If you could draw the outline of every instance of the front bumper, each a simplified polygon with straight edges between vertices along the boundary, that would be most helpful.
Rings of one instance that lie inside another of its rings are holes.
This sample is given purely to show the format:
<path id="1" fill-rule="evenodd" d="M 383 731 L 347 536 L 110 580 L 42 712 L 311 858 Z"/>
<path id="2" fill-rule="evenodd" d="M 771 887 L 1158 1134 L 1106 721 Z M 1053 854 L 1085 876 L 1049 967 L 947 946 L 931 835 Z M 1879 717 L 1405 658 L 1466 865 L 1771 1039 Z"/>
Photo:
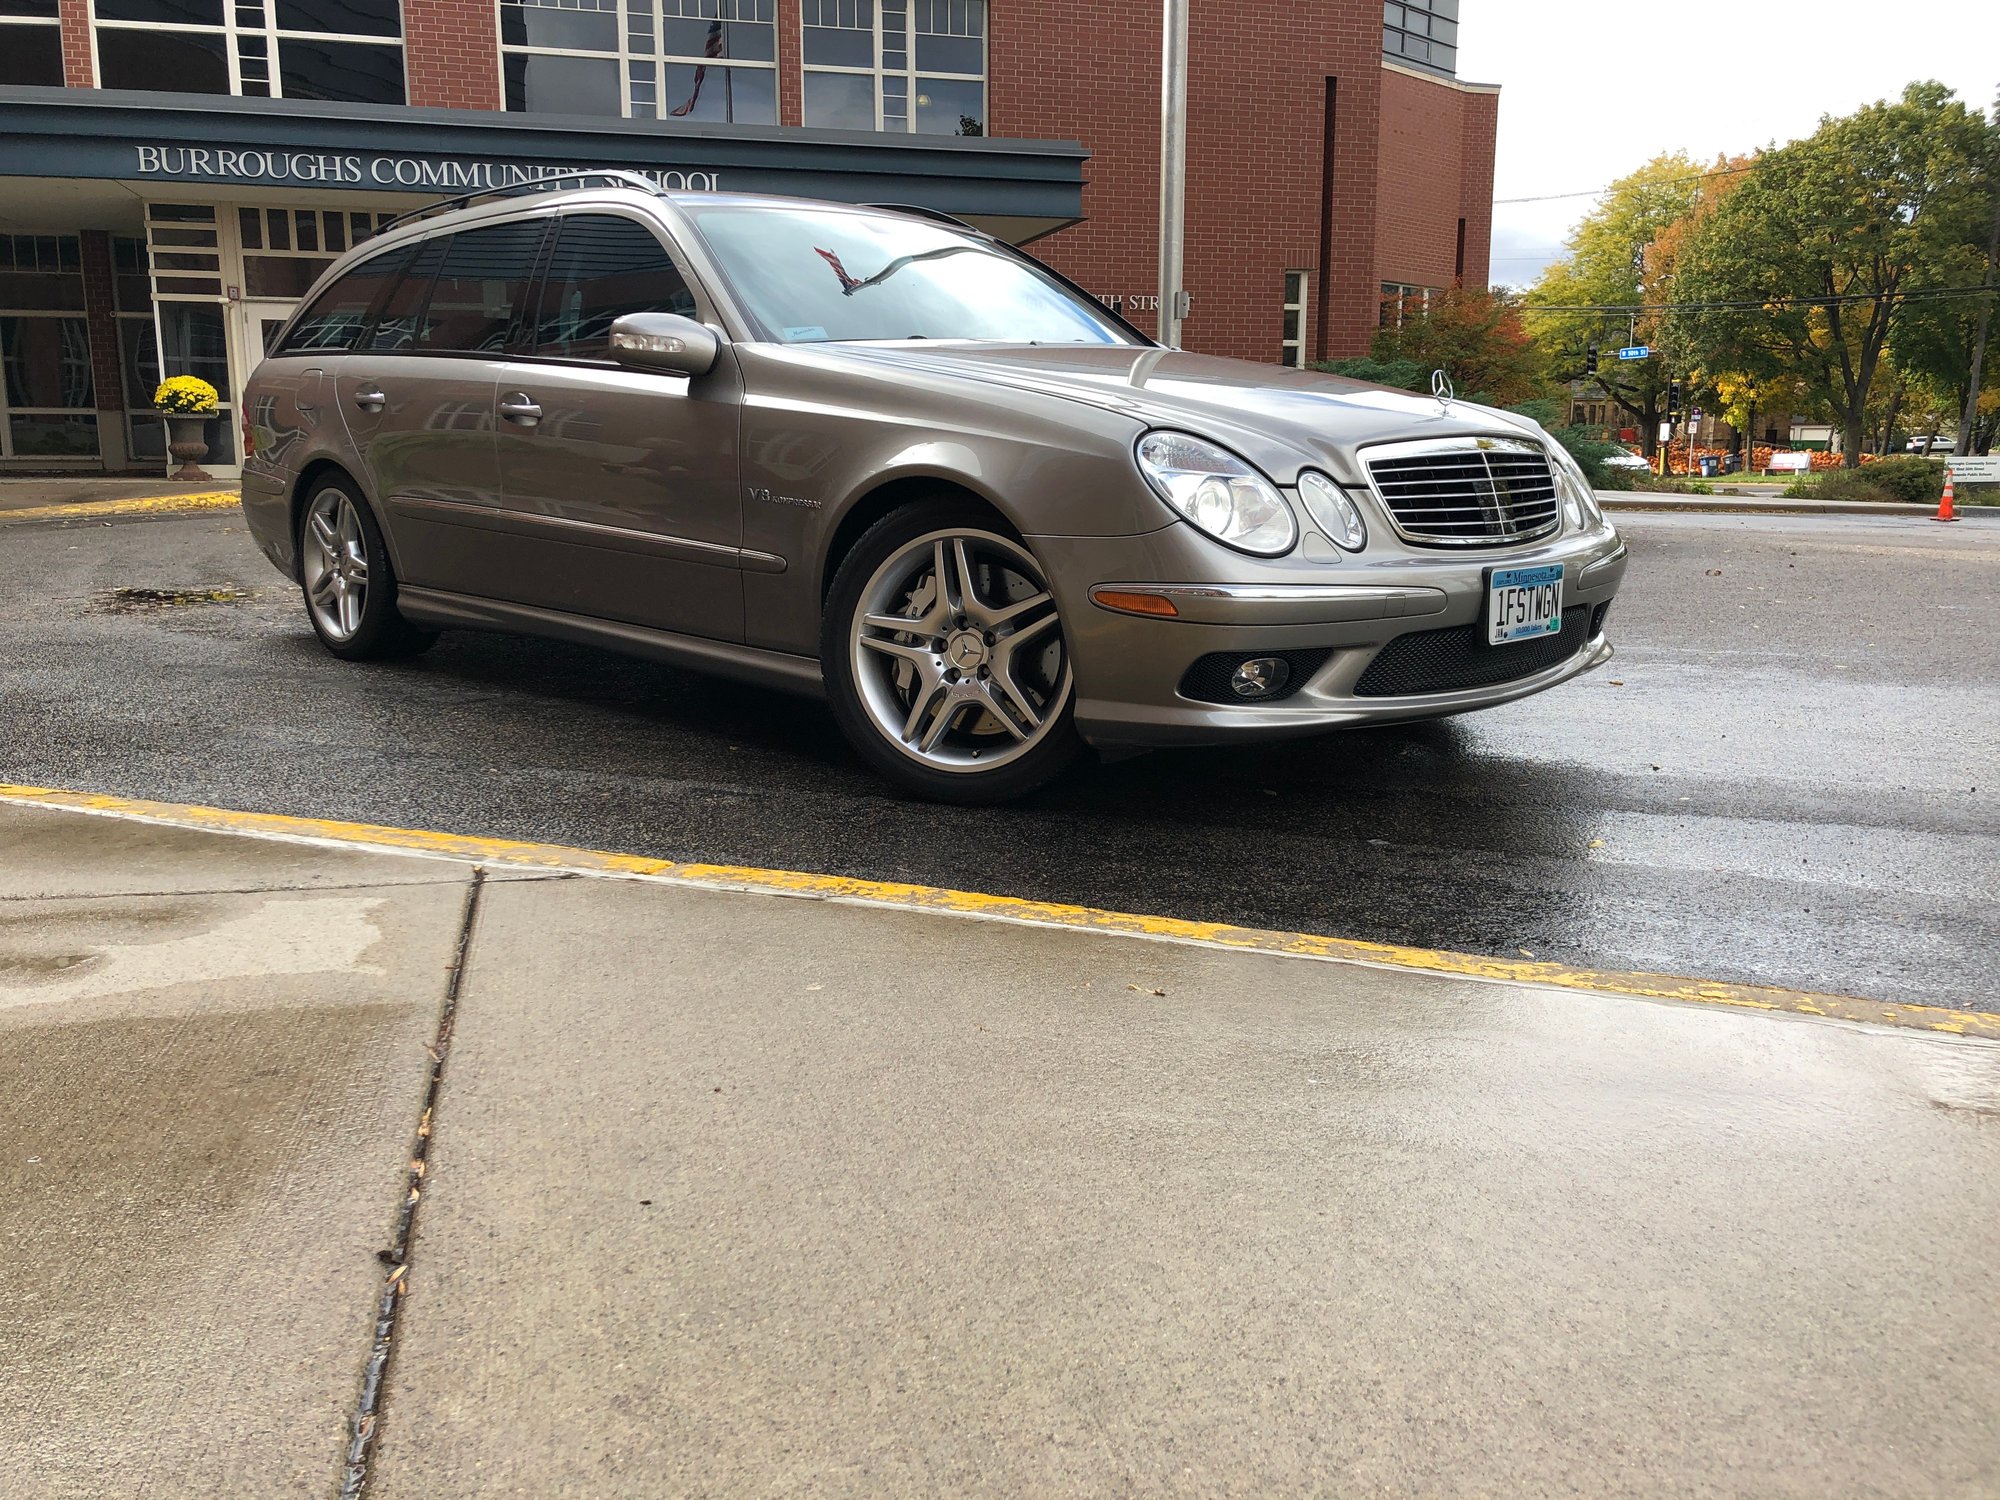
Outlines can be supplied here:
<path id="1" fill-rule="evenodd" d="M 1564 614 L 1598 622 L 1623 581 L 1628 554 L 1612 528 L 1604 526 L 1523 548 L 1450 556 L 1391 551 L 1342 563 L 1339 581 L 1328 578 L 1334 567 L 1230 561 L 1230 581 L 1186 583 L 1214 563 L 1214 550 L 1195 535 L 1158 534 L 1135 552 L 1132 539 L 1033 539 L 1062 608 L 1076 682 L 1078 731 L 1096 746 L 1147 747 L 1304 736 L 1346 726 L 1435 717 L 1494 706 L 1546 690 L 1609 661 L 1613 650 L 1601 630 L 1580 630 L 1578 647 L 1561 659 L 1499 682 L 1400 696 L 1356 692 L 1376 655 L 1399 636 L 1479 626 L 1485 621 L 1487 568 L 1565 564 Z M 1217 703 L 1189 695 L 1190 668 L 1207 656 L 1304 652 L 1317 663 L 1288 697 L 1263 703 Z M 1101 606 L 1092 597 L 1106 590 L 1164 595 L 1174 602 L 1176 618 L 1143 617 Z M 1480 648 L 1500 653 L 1527 647 Z"/>

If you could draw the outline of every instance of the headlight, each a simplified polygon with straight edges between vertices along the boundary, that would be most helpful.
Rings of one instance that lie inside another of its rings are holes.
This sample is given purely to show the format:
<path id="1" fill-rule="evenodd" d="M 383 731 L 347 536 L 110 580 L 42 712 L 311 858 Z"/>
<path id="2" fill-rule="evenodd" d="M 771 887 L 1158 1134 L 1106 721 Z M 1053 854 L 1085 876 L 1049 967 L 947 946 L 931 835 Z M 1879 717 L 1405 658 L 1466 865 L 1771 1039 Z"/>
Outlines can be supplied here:
<path id="1" fill-rule="evenodd" d="M 1566 518 L 1572 530 L 1593 527 L 1603 522 L 1603 514 L 1585 474 L 1574 458 L 1551 437 L 1545 441 Z"/>
<path id="2" fill-rule="evenodd" d="M 1365 548 L 1367 539 L 1365 525 L 1358 509 L 1346 493 L 1331 478 L 1312 470 L 1306 470 L 1299 476 L 1298 487 L 1300 496 L 1309 514 L 1331 540 L 1345 550 L 1358 553 Z"/>
<path id="3" fill-rule="evenodd" d="M 1245 461 L 1215 444 L 1179 432 L 1152 432 L 1140 439 L 1136 449 L 1137 464 L 1151 485 L 1172 508 L 1199 529 L 1227 545 L 1261 556 L 1279 556 L 1291 550 L 1299 538 L 1296 519 L 1275 488 Z"/>

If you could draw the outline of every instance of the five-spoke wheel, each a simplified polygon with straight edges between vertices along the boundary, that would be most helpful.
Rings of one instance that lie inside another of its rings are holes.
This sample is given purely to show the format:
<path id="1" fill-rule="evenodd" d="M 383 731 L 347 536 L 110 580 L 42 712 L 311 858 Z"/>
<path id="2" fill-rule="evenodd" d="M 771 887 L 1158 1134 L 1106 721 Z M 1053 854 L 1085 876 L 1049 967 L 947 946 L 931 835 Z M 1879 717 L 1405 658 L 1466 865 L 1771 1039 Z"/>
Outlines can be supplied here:
<path id="1" fill-rule="evenodd" d="M 1026 547 L 970 502 L 940 501 L 901 510 L 871 528 L 844 562 L 829 600 L 824 657 L 837 715 L 867 758 L 907 787 L 948 800 L 981 801 L 1019 794 L 1057 774 L 1079 748 L 1070 720 L 1072 674 L 1057 605 L 1039 565 Z"/>

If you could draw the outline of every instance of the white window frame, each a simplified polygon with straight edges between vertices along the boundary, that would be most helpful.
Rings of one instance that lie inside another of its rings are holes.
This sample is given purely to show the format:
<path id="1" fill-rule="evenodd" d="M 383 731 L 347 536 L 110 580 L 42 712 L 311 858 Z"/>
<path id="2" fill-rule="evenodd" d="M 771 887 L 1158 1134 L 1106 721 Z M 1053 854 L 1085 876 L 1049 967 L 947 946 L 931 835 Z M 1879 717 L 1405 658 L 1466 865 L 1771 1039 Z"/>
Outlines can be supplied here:
<path id="1" fill-rule="evenodd" d="M 620 118 L 674 118 L 670 112 L 679 101 L 661 96 L 668 65 L 750 70 L 773 74 L 774 123 L 782 119 L 777 79 L 777 0 L 611 0 L 610 4 L 584 3 L 551 5 L 546 8 L 595 12 L 615 17 L 618 45 L 609 49 L 568 48 L 500 42 L 498 91 L 505 111 L 507 58 L 511 56 L 550 56 L 617 61 Z M 770 25 L 774 57 L 770 60 L 718 58 L 667 52 L 663 47 L 667 20 L 717 20 L 707 12 L 722 9 L 738 13 L 719 17 L 726 23 Z M 503 36 L 504 0 L 495 0 L 496 36 Z M 754 7 L 771 9 L 771 20 L 739 14 Z M 640 100 L 647 91 L 652 98 Z"/>
<path id="2" fill-rule="evenodd" d="M 1303 270 L 1290 270 L 1285 273 L 1286 299 L 1282 307 L 1282 314 L 1297 314 L 1297 337 L 1283 337 L 1283 324 L 1281 319 L 1281 348 L 1284 356 L 1282 364 L 1294 368 L 1304 368 L 1307 362 L 1308 332 L 1308 313 L 1310 297 L 1310 273 Z"/>
<path id="3" fill-rule="evenodd" d="M 245 97 L 284 97 L 278 57 L 283 40 L 362 43 L 395 48 L 402 59 L 402 105 L 409 104 L 408 63 L 405 39 L 407 0 L 398 0 L 398 34 L 394 37 L 281 29 L 275 23 L 275 0 L 224 0 L 221 26 L 100 19 L 96 12 L 96 0 L 90 0 L 90 28 L 92 76 L 102 82 L 102 69 L 98 46 L 99 30 L 112 30 L 223 36 L 230 94 L 243 97 L 243 58 L 238 38 L 249 36 L 265 40 L 265 58 L 250 61 L 262 64 L 267 76 L 263 81 L 266 92 Z M 263 26 L 240 25 L 239 11 L 255 9 L 265 17 Z"/>
<path id="4" fill-rule="evenodd" d="M 980 84 L 984 110 L 990 115 L 990 29 L 991 7 L 986 0 L 801 0 L 799 11 L 802 100 L 804 75 L 827 74 L 870 77 L 874 80 L 875 130 L 917 134 L 918 86 L 916 8 L 920 4 L 977 6 L 979 12 L 980 70 L 977 74 L 924 69 L 921 77 Z M 823 8 L 853 6 L 857 15 L 859 3 L 869 3 L 872 13 L 872 29 L 858 26 L 830 28 L 871 33 L 874 65 L 866 67 L 805 63 L 805 29 L 810 23 L 825 28 L 825 22 L 809 22 L 807 13 L 824 14 Z M 885 11 L 898 7 L 906 22 L 902 43 L 907 65 L 894 69 L 885 66 Z M 887 80 L 895 79 L 905 84 L 905 114 L 899 126 L 889 124 Z M 929 31 L 924 35 L 969 37 L 972 33 Z"/>

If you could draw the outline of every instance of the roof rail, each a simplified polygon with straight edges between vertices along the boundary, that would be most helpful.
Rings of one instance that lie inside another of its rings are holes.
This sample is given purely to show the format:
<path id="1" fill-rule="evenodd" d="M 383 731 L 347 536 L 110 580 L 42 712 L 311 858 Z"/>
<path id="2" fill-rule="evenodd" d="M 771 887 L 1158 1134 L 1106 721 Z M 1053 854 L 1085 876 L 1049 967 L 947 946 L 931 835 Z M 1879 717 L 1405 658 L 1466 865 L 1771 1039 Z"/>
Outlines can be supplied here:
<path id="1" fill-rule="evenodd" d="M 947 224 L 979 234 L 987 233 L 964 220 L 942 211 L 922 206 L 894 203 L 866 203 L 858 206 L 877 210 L 897 212 Z"/>
<path id="2" fill-rule="evenodd" d="M 484 198 L 512 196 L 541 190 L 553 184 L 581 184 L 585 179 L 596 180 L 615 186 L 635 188 L 660 196 L 667 196 L 657 183 L 636 172 L 616 169 L 593 169 L 555 173 L 499 187 L 485 189 L 438 201 L 395 217 L 378 227 L 376 234 L 432 214 L 468 206 Z"/>

